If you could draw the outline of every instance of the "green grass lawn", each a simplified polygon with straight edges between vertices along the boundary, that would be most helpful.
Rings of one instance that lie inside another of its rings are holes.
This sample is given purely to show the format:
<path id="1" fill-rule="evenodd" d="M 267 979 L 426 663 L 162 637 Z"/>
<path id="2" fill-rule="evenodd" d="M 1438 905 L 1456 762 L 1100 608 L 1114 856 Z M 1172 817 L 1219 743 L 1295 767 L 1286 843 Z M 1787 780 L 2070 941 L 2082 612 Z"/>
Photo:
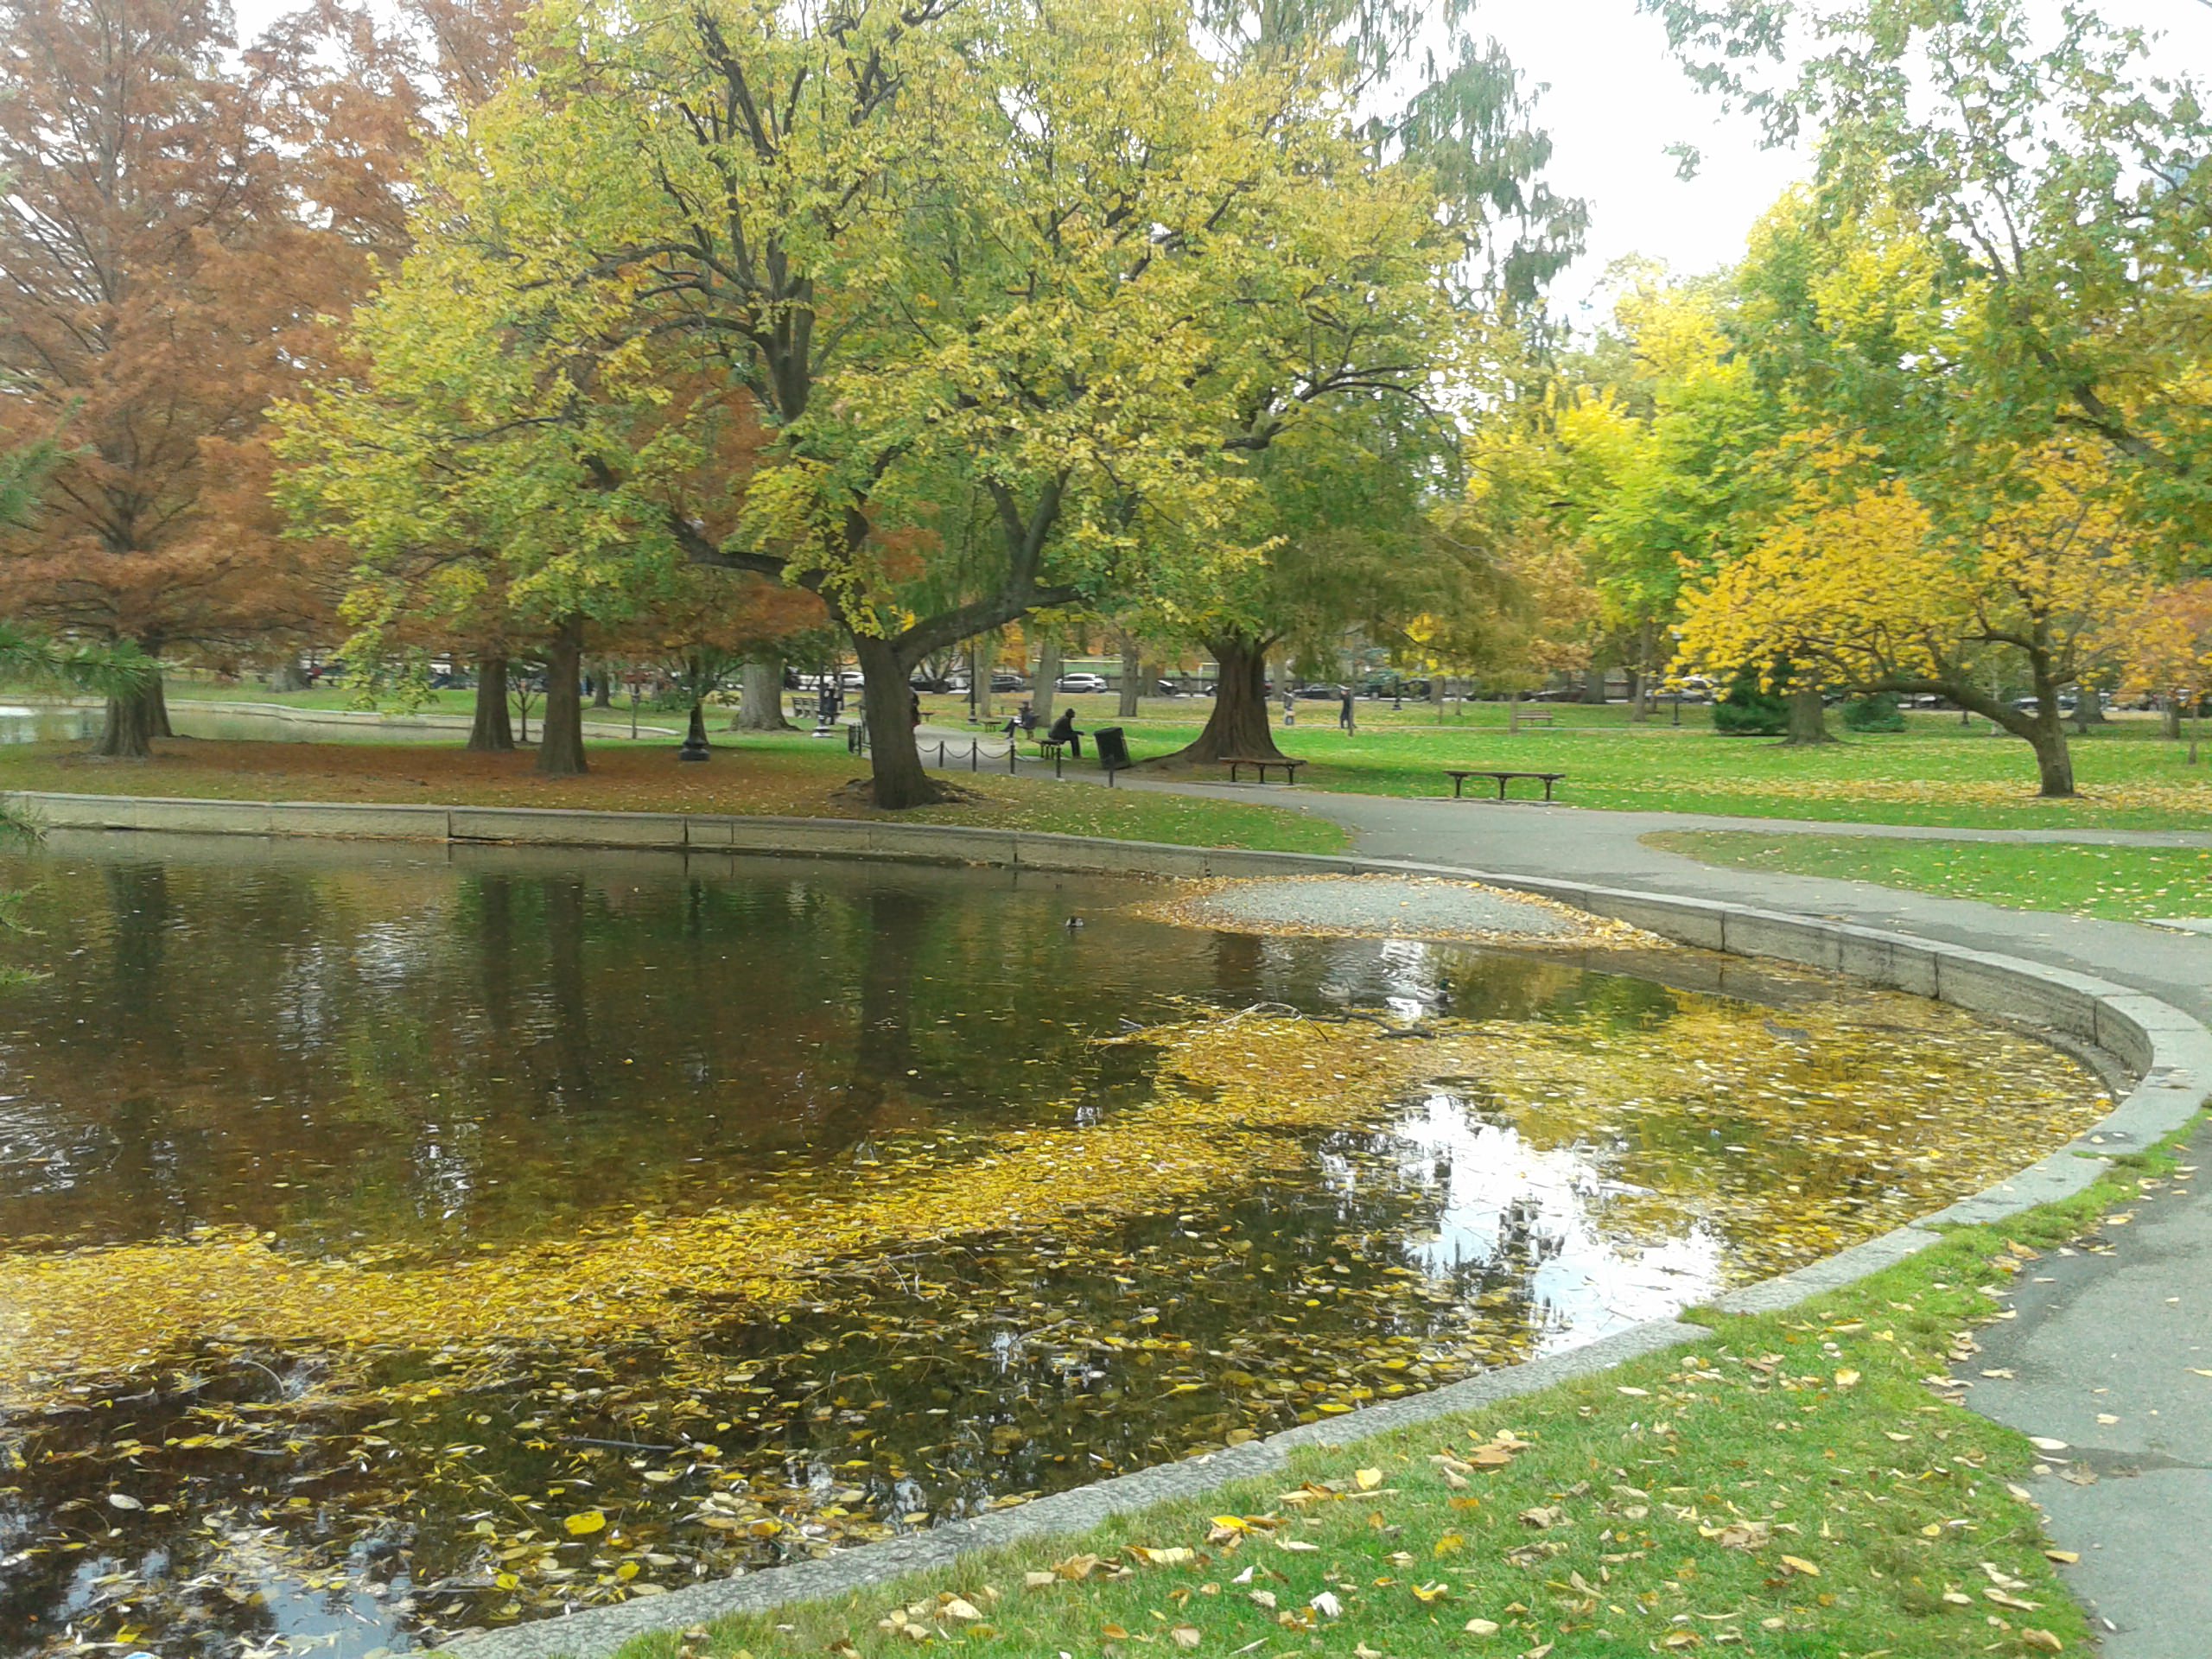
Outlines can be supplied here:
<path id="1" fill-rule="evenodd" d="M 868 1659 L 949 1645 L 982 1659 L 1130 1659 L 1141 1653 L 1407 1659 L 1459 1656 L 1560 1659 L 1727 1651 L 1803 1659 L 1922 1659 L 2091 1651 L 2086 1621 L 2055 1574 L 2037 1512 L 2016 1482 L 2036 1458 L 2026 1440 L 1955 1404 L 1924 1381 L 1948 1370 L 1964 1333 L 1998 1313 L 1998 1287 L 2044 1250 L 2092 1230 L 2106 1210 L 2161 1191 L 2173 1165 L 2163 1152 L 2116 1171 L 2091 1192 L 1993 1228 L 1961 1230 L 1912 1262 L 1778 1317 L 1700 1316 L 1714 1338 L 1477 1413 L 1298 1456 L 1288 1475 L 1141 1512 L 1088 1534 L 974 1557 L 949 1570 L 857 1594 L 633 1642 L 620 1659 L 832 1654 Z"/>
<path id="2" fill-rule="evenodd" d="M 1193 798 L 1036 777 L 955 773 L 947 777 L 963 798 L 896 815 L 876 811 L 846 787 L 867 772 L 843 747 L 799 738 L 734 739 L 716 734 L 717 755 L 704 766 L 679 764 L 668 741 L 588 742 L 590 771 L 582 779 L 539 779 L 533 753 L 470 755 L 457 743 L 162 741 L 149 761 L 100 761 L 73 743 L 0 747 L 0 789 L 225 799 L 360 801 L 781 815 L 961 824 L 1266 850 L 1333 853 L 1349 840 L 1338 824 L 1282 805 Z"/>
<path id="3" fill-rule="evenodd" d="M 1548 705 L 1556 725 L 1510 733 L 1504 704 L 1359 704 L 1360 733 L 1350 738 L 1336 729 L 1334 704 L 1300 702 L 1298 725 L 1276 731 L 1284 749 L 1310 762 L 1299 781 L 1321 790 L 1413 797 L 1446 793 L 1446 766 L 1563 771 L 1560 799 L 1584 807 L 1962 827 L 2212 828 L 2212 766 L 2187 765 L 2183 746 L 2162 740 L 2154 719 L 2131 715 L 2074 743 L 2081 798 L 2061 803 L 2037 799 L 2033 761 L 2025 745 L 1947 714 L 1914 714 L 1904 734 L 1854 736 L 1823 747 L 1793 750 L 1771 739 L 1720 737 L 1712 731 L 1710 706 L 1685 705 L 1678 728 L 1667 704 L 1649 721 L 1632 722 L 1624 706 Z M 1061 698 L 1087 730 L 1119 723 L 1139 760 L 1163 756 L 1187 741 L 1209 709 L 1205 698 L 1147 698 L 1136 717 L 1122 720 L 1112 696 Z M 304 708 L 347 709 L 353 695 L 343 689 L 278 696 L 254 683 L 228 686 L 178 677 L 169 687 L 172 698 L 279 702 Z M 925 715 L 934 726 L 971 732 L 964 698 L 925 696 Z M 439 713 L 466 714 L 471 693 L 437 693 Z M 647 709 L 645 723 L 673 726 L 680 715 Z M 598 717 L 621 725 L 629 711 L 622 703 Z M 1020 700 L 1001 693 L 995 722 Z M 595 736 L 601 747 L 626 740 Z"/>
<path id="4" fill-rule="evenodd" d="M 1649 844 L 1719 866 L 1867 881 L 2024 909 L 2128 919 L 2212 915 L 2212 849 L 2164 849 L 1902 840 L 1804 834 L 1764 835 L 1748 832 L 1666 832 L 1644 837 Z"/>
<path id="5" fill-rule="evenodd" d="M 1447 794 L 1446 765 L 1564 772 L 1560 799 L 1584 807 L 1971 827 L 2212 828 L 2212 766 L 2186 765 L 2183 747 L 2160 739 L 2155 721 L 2133 717 L 2074 743 L 2081 798 L 2059 803 L 2037 800 L 2033 759 L 2024 743 L 1960 727 L 1955 715 L 1916 715 L 1905 734 L 1856 736 L 1820 748 L 1792 749 L 1772 739 L 1719 737 L 1711 730 L 1708 709 L 1685 709 L 1680 728 L 1666 718 L 1631 725 L 1622 709 L 1589 709 L 1560 704 L 1556 727 L 1509 734 L 1502 705 L 1475 705 L 1466 717 L 1382 726 L 1368 720 L 1356 737 L 1339 734 L 1325 709 L 1310 726 L 1302 704 L 1299 726 L 1275 734 L 1284 750 L 1310 762 L 1299 781 L 1319 789 L 1406 796 Z M 1154 721 L 1126 721 L 1138 757 L 1166 753 L 1187 736 L 1183 728 Z"/>

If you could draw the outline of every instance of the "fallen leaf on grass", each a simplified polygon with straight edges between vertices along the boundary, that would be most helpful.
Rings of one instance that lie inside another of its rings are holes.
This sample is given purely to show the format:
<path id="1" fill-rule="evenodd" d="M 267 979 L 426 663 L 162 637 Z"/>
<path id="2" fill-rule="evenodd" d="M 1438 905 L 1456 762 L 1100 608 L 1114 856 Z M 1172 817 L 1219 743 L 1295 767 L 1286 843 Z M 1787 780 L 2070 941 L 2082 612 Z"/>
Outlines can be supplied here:
<path id="1" fill-rule="evenodd" d="M 1798 1556 L 1785 1554 L 1780 1557 L 1781 1565 L 1790 1573 L 1811 1577 L 1819 1577 L 1821 1570 L 1815 1565 Z"/>
<path id="2" fill-rule="evenodd" d="M 2024 1645 L 2043 1651 L 2056 1653 L 2064 1651 L 2064 1644 L 2057 1636 L 2049 1630 L 2037 1628 L 2030 1628 L 2021 1631 L 2021 1639 Z"/>
<path id="3" fill-rule="evenodd" d="M 1193 1649 L 1198 1647 L 1202 1640 L 1202 1634 L 1197 1627 L 1186 1624 L 1179 1624 L 1171 1628 L 1169 1634 L 1177 1647 L 1185 1649 Z"/>
<path id="4" fill-rule="evenodd" d="M 1700 1535 L 1719 1542 L 1723 1548 L 1755 1551 L 1771 1541 L 1771 1528 L 1768 1522 L 1763 1521 L 1738 1522 L 1718 1529 L 1700 1526 Z"/>
<path id="5" fill-rule="evenodd" d="M 1463 1628 L 1466 1633 L 1480 1637 L 1488 1637 L 1498 1634 L 1502 1626 L 1491 1620 L 1478 1617 L 1468 1620 Z"/>

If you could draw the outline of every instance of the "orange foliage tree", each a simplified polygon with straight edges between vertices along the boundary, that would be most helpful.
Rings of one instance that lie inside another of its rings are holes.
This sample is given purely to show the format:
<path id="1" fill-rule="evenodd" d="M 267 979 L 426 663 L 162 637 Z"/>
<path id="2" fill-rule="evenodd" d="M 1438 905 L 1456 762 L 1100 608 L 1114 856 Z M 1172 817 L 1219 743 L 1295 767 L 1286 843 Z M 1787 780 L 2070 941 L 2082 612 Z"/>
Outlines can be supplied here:
<path id="1" fill-rule="evenodd" d="M 0 449 L 54 434 L 61 454 L 22 525 L 0 532 L 0 612 L 86 639 L 131 642 L 148 653 L 222 662 L 290 656 L 302 643 L 329 637 L 341 581 L 333 549 L 286 537 L 269 499 L 272 467 L 264 418 L 270 402 L 334 366 L 339 340 L 330 324 L 368 289 L 374 256 L 397 253 L 405 232 L 406 173 L 423 121 L 509 51 L 512 9 L 496 1 L 418 0 L 400 29 L 379 32 L 368 10 L 323 0 L 239 50 L 226 8 L 211 0 L 0 0 Z M 168 724 L 159 678 L 111 702 L 100 752 L 139 756 Z"/>

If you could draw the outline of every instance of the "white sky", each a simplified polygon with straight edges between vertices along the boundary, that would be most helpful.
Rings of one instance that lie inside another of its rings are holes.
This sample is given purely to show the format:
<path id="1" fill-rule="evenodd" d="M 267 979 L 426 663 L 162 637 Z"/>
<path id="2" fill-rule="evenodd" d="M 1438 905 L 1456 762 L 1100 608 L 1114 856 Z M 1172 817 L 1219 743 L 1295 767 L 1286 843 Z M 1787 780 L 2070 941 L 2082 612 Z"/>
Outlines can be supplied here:
<path id="1" fill-rule="evenodd" d="M 1555 144 L 1550 178 L 1554 190 L 1588 200 L 1592 209 L 1587 254 L 1554 287 L 1554 302 L 1572 319 L 1614 259 L 1633 253 L 1660 258 L 1681 274 L 1694 274 L 1731 263 L 1741 256 L 1750 226 L 1787 185 L 1809 171 L 1803 156 L 1761 149 L 1754 122 L 1721 114 L 1719 101 L 1694 88 L 1670 59 L 1660 21 L 1637 14 L 1634 0 L 1491 0 L 1476 12 L 1473 27 L 1497 37 L 1530 81 L 1548 84 L 1538 111 Z M 2201 0 L 2104 0 L 2099 10 L 2108 21 L 2165 33 L 2159 64 L 2212 81 L 2212 6 Z M 1702 166 L 1694 181 L 1680 181 L 1666 147 L 1679 142 L 1702 151 Z M 2037 0 L 2037 9 L 2056 16 L 2057 0 Z"/>

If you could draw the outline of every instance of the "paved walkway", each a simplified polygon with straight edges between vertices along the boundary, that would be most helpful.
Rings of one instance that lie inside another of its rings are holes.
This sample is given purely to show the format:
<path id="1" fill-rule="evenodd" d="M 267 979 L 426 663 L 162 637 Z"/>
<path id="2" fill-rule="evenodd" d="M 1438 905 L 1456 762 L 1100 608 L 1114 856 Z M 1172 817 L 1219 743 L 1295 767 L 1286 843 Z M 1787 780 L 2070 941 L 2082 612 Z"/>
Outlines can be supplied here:
<path id="1" fill-rule="evenodd" d="M 2103 1246 L 2036 1262 L 2017 1281 L 2016 1317 L 1981 1335 L 1986 1349 L 1966 1370 L 1972 1406 L 2030 1434 L 2063 1443 L 2032 1484 L 2056 1544 L 2082 1555 L 2067 1576 L 2106 1634 L 2105 1659 L 2202 1659 L 2212 1651 L 2212 1579 L 2204 1554 L 2212 1533 L 2212 1201 L 2187 1178 L 2138 1205 Z M 1264 798 L 1337 820 L 1353 831 L 1359 852 L 1505 874 L 1558 876 L 1831 917 L 2060 965 L 2138 988 L 2212 1023 L 2212 938 L 2129 924 L 2014 911 L 1850 881 L 1718 868 L 1641 844 L 1641 836 L 1659 830 L 1735 828 L 1966 837 L 1969 832 L 1598 811 L 1554 806 L 1397 799 L 1275 788 Z M 1973 838 L 2094 841 L 2101 844 L 2212 845 L 2212 836 L 1991 831 Z M 2212 1154 L 2212 1133 L 2200 1128 L 2190 1162 Z M 1230 797 L 1229 789 L 1198 786 L 1192 792 Z M 2212 913 L 2212 893 L 2190 912 Z"/>

